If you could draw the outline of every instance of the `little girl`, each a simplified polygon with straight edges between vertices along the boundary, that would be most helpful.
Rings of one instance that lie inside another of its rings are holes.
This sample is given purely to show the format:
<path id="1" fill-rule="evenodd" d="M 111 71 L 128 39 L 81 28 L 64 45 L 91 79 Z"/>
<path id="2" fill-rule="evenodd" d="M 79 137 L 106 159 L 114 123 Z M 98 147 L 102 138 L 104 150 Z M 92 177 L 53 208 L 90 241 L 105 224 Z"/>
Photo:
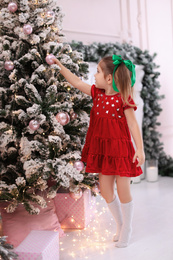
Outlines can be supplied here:
<path id="1" fill-rule="evenodd" d="M 90 123 L 86 138 L 86 141 L 82 153 L 82 161 L 86 162 L 86 172 L 95 173 L 99 173 L 99 181 L 101 194 L 106 201 L 116 223 L 116 234 L 113 239 L 116 243 L 116 247 L 126 247 L 130 239 L 132 230 L 133 202 L 130 190 L 130 177 L 138 176 L 143 173 L 140 166 L 144 163 L 145 158 L 142 139 L 138 124 L 136 120 L 134 112 L 137 108 L 132 98 L 132 88 L 135 82 L 135 66 L 131 61 L 122 59 L 121 56 L 114 55 L 112 56 L 104 57 L 98 64 L 95 76 L 95 85 L 90 86 L 68 70 L 55 57 L 54 62 L 61 68 L 60 72 L 71 85 L 85 93 L 92 96 L 93 104 L 90 115 Z M 136 147 L 136 152 L 130 139 L 132 134 Z M 117 190 L 118 196 L 115 195 L 115 180 L 117 185 Z"/>

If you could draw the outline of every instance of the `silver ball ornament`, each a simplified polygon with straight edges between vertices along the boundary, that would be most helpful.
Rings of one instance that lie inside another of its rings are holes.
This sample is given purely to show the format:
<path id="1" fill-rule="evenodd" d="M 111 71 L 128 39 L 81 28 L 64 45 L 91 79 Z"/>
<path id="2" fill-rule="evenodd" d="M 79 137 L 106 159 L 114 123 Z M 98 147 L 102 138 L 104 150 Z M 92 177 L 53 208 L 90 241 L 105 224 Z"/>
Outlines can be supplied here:
<path id="1" fill-rule="evenodd" d="M 8 5 L 8 10 L 12 13 L 16 12 L 18 8 L 17 4 L 14 2 L 10 2 Z"/>
<path id="2" fill-rule="evenodd" d="M 70 192 L 70 197 L 76 200 L 80 199 L 81 198 L 83 194 L 81 188 L 78 189 L 78 190 L 74 192 Z"/>
<path id="3" fill-rule="evenodd" d="M 14 69 L 14 63 L 12 61 L 8 60 L 9 61 L 5 61 L 4 66 L 5 69 L 9 71 Z"/>
<path id="4" fill-rule="evenodd" d="M 66 112 L 59 112 L 56 116 L 57 121 L 62 125 L 64 126 L 65 125 L 69 123 L 70 121 L 70 117 L 68 113 Z"/>
<path id="5" fill-rule="evenodd" d="M 75 161 L 73 165 L 73 167 L 77 169 L 78 171 L 82 171 L 84 168 L 84 163 L 81 161 Z"/>
<path id="6" fill-rule="evenodd" d="M 31 25 L 30 24 L 26 24 L 23 26 L 23 30 L 24 34 L 29 35 L 32 33 L 33 29 Z"/>
<path id="7" fill-rule="evenodd" d="M 30 129 L 35 131 L 36 130 L 40 127 L 40 125 L 38 121 L 33 119 L 33 121 L 32 119 L 29 123 L 29 127 Z"/>

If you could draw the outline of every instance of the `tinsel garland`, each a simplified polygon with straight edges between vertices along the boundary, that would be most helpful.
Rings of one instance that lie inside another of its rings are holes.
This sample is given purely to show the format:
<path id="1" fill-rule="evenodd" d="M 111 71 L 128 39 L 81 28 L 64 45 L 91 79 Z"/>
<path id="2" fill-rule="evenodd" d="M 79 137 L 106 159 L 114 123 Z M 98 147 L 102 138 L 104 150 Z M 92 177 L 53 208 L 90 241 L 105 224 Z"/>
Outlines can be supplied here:
<path id="1" fill-rule="evenodd" d="M 173 158 L 167 155 L 164 151 L 163 145 L 160 141 L 161 134 L 157 131 L 157 126 L 161 124 L 157 120 L 162 110 L 159 101 L 165 97 L 163 95 L 159 95 L 158 90 L 160 88 L 160 84 L 158 78 L 160 74 L 156 69 L 160 67 L 153 62 L 157 54 L 150 55 L 148 50 L 143 51 L 139 48 L 125 43 L 93 43 L 89 45 L 85 45 L 81 42 L 72 41 L 70 44 L 73 49 L 83 53 L 84 57 L 84 61 L 91 62 L 99 62 L 100 59 L 106 55 L 114 55 L 112 54 L 121 55 L 125 59 L 130 59 L 134 64 L 138 65 L 142 65 L 145 73 L 142 82 L 143 86 L 140 95 L 143 100 L 144 104 L 143 113 L 144 111 L 143 123 L 142 127 L 143 133 L 144 147 L 146 156 L 146 160 L 153 159 L 157 159 L 159 163 L 159 174 L 163 176 L 169 176 L 173 177 Z"/>

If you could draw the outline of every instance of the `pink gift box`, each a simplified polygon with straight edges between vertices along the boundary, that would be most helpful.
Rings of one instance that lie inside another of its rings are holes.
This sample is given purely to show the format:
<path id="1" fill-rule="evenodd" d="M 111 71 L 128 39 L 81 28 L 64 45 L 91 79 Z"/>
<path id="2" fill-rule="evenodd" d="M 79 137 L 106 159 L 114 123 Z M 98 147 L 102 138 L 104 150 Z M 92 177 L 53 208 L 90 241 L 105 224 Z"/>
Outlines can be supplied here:
<path id="1" fill-rule="evenodd" d="M 95 201 L 95 197 L 91 195 L 91 191 L 89 190 L 85 190 L 81 198 L 77 200 L 71 198 L 69 193 L 57 193 L 57 194 L 54 200 L 57 215 L 62 228 L 65 229 L 82 229 L 86 227 L 93 218 L 94 217 L 95 207 L 96 206 Z"/>
<path id="2" fill-rule="evenodd" d="M 19 255 L 18 260 L 59 260 L 59 236 L 58 232 L 48 231 L 40 231 L 32 230 L 30 233 L 22 242 L 18 247 L 16 247 L 14 251 Z"/>
<path id="3" fill-rule="evenodd" d="M 12 213 L 7 213 L 5 209 L 8 205 L 8 203 L 0 203 L 2 221 L 2 225 L 3 235 L 8 237 L 7 238 L 7 242 L 11 244 L 15 247 L 19 246 L 22 241 L 30 234 L 31 230 L 39 230 L 58 231 L 60 237 L 64 237 L 64 233 L 62 229 L 55 211 L 55 205 L 53 199 L 51 199 L 48 203 L 48 199 L 46 199 L 47 201 L 47 207 L 45 208 L 40 208 L 39 206 L 40 212 L 38 215 L 32 215 L 28 213 L 22 204 L 19 204 L 16 210 Z M 45 198 L 46 194 L 42 193 Z M 36 206 L 37 207 L 38 206 L 34 204 L 34 206 Z"/>

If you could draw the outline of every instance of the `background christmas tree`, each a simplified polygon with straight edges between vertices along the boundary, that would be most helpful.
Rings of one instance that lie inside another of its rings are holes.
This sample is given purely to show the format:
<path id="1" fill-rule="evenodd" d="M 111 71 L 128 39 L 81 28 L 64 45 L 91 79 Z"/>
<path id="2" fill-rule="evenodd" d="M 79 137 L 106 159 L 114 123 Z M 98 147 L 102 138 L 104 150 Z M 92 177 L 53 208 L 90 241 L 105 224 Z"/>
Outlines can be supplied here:
<path id="1" fill-rule="evenodd" d="M 91 98 L 70 86 L 68 82 L 60 75 L 58 66 L 52 63 L 52 55 L 56 56 L 62 63 L 74 73 L 80 77 L 84 77 L 88 69 L 88 64 L 83 61 L 82 54 L 76 51 L 72 51 L 70 45 L 63 43 L 64 37 L 61 32 L 62 14 L 61 10 L 56 0 L 20 0 L 12 2 L 9 0 L 0 0 L 0 26 L 1 30 L 0 41 L 0 80 L 1 84 L 0 89 L 0 169 L 1 178 L 0 189 L 1 192 L 0 197 L 1 201 L 10 201 L 6 212 L 13 212 L 19 203 L 23 203 L 25 207 L 31 214 L 39 213 L 39 209 L 33 206 L 32 202 L 36 203 L 42 207 L 47 206 L 45 201 L 40 192 L 38 196 L 37 191 L 43 191 L 48 188 L 48 198 L 54 198 L 60 186 L 68 189 L 73 192 L 77 192 L 80 187 L 91 187 L 95 185 L 97 177 L 85 173 L 80 157 L 85 136 L 88 126 L 89 118 L 88 114 L 91 107 Z"/>

